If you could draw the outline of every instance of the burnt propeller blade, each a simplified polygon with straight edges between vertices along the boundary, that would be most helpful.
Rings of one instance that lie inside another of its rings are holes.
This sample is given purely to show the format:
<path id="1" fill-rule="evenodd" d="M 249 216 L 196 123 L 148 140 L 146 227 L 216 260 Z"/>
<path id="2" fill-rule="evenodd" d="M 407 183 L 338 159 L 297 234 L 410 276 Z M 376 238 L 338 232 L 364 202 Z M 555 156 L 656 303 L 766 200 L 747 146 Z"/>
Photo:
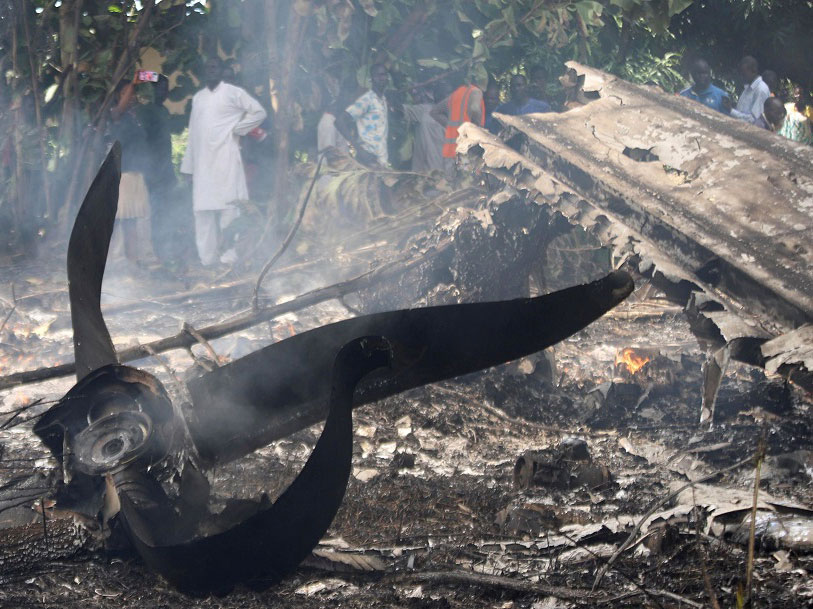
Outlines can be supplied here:
<path id="1" fill-rule="evenodd" d="M 392 357 L 390 343 L 379 337 L 363 337 L 350 342 L 339 350 L 333 367 L 328 416 L 320 438 L 300 474 L 272 506 L 261 509 L 243 521 L 220 533 L 188 540 L 172 540 L 172 531 L 183 530 L 181 526 L 167 526 L 166 520 L 174 518 L 174 512 L 166 507 L 157 513 L 139 509 L 127 491 L 120 492 L 122 522 L 137 550 L 148 565 L 181 590 L 189 594 L 228 593 L 236 583 L 247 583 L 257 588 L 267 588 L 295 569 L 317 544 L 329 527 L 342 502 L 351 470 L 352 452 L 352 414 L 353 392 L 360 379 L 372 370 L 388 365 Z"/>
<path id="2" fill-rule="evenodd" d="M 81 380 L 93 371 L 106 365 L 119 363 L 115 350 L 101 311 L 101 287 L 118 204 L 118 193 L 120 177 L 121 153 L 120 143 L 116 142 L 112 147 L 96 176 L 78 212 L 69 241 L 67 261 L 71 315 L 74 332 L 74 348 L 77 380 Z"/>
<path id="3" fill-rule="evenodd" d="M 345 344 L 359 336 L 386 336 L 393 344 L 395 355 L 391 369 L 374 373 L 362 381 L 356 391 L 354 405 L 366 404 L 411 388 L 494 366 L 544 349 L 577 332 L 624 300 L 635 288 L 631 277 L 625 272 L 615 272 L 597 281 L 539 297 L 499 302 L 466 304 L 395 311 L 353 318 L 308 331 L 269 346 L 189 382 L 193 403 L 185 413 L 190 434 L 201 456 L 210 464 L 232 460 L 325 418 L 330 385 L 330 370 L 337 352 Z"/>

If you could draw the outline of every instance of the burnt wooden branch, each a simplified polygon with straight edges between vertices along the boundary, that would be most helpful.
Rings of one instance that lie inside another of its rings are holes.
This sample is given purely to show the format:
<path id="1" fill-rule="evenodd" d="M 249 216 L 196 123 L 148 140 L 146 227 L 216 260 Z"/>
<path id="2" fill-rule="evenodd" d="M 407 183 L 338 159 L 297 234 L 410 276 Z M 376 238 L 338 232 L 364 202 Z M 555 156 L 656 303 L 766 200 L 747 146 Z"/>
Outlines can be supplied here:
<path id="1" fill-rule="evenodd" d="M 234 333 L 272 319 L 286 313 L 300 310 L 310 306 L 368 288 L 386 280 L 396 277 L 438 255 L 450 246 L 450 242 L 445 242 L 438 247 L 404 262 L 399 261 L 387 264 L 349 280 L 307 292 L 290 301 L 258 310 L 245 313 L 231 320 L 201 328 L 197 331 L 205 340 L 210 340 Z M 174 349 L 185 348 L 198 343 L 197 339 L 184 329 L 173 336 L 123 350 L 117 353 L 120 362 L 131 361 Z M 76 371 L 75 361 L 64 364 L 11 374 L 0 378 L 0 390 L 22 385 L 70 375 Z"/>
<path id="2" fill-rule="evenodd" d="M 43 522 L 40 518 L 30 524 L 0 530 L 0 575 L 30 572 L 46 562 L 64 559 L 70 559 L 101 549 L 101 538 L 98 525 L 91 520 L 77 515 L 69 515 L 61 518 L 48 517 L 47 533 L 43 526 Z"/>
<path id="3" fill-rule="evenodd" d="M 306 195 L 300 206 L 296 219 L 289 231 L 283 242 L 275 253 L 263 267 L 258 277 L 254 290 L 252 302 L 252 309 L 256 311 L 259 307 L 259 295 L 262 285 L 264 279 L 272 267 L 287 249 L 292 241 L 302 221 L 307 206 L 320 173 L 321 168 L 325 158 L 325 154 L 321 153 Z"/>

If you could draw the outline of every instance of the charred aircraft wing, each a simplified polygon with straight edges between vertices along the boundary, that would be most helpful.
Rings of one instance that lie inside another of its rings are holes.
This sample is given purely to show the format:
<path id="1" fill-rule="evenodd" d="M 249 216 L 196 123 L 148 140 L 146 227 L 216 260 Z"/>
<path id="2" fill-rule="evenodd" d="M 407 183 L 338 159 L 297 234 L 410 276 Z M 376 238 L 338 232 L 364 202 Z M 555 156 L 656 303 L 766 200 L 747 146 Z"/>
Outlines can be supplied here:
<path id="1" fill-rule="evenodd" d="M 234 459 L 325 418 L 330 386 L 330 370 L 338 351 L 351 340 L 366 335 L 384 336 L 393 344 L 394 358 L 391 368 L 373 373 L 360 383 L 354 398 L 354 405 L 366 404 L 411 388 L 487 368 L 542 350 L 577 332 L 623 301 L 635 287 L 628 273 L 615 272 L 599 280 L 538 297 L 508 301 L 441 306 L 381 313 L 349 319 L 305 332 L 269 346 L 189 382 L 193 403 L 185 413 L 191 436 L 202 457 L 211 464 Z"/>

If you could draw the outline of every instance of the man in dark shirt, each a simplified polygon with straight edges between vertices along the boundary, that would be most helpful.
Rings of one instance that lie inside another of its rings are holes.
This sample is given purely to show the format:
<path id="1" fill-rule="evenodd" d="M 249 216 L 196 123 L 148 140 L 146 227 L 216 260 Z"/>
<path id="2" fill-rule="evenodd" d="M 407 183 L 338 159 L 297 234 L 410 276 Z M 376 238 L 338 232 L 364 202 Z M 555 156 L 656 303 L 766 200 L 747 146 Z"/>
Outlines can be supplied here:
<path id="1" fill-rule="evenodd" d="M 755 126 L 777 133 L 782 128 L 787 112 L 784 105 L 780 99 L 776 97 L 770 97 L 765 101 L 763 113 L 755 120 Z"/>
<path id="2" fill-rule="evenodd" d="M 154 258 L 151 242 L 149 236 L 150 201 L 144 175 L 148 172 L 149 155 L 144 128 L 137 111 L 139 105 L 135 98 L 135 86 L 141 82 L 135 76 L 132 82 L 121 81 L 117 86 L 115 92 L 116 103 L 111 109 L 110 139 L 121 143 L 121 171 L 116 227 L 111 248 L 112 258 L 119 259 L 121 253 L 128 262 L 140 266 L 150 263 Z"/>
<path id="3" fill-rule="evenodd" d="M 547 100 L 547 74 L 545 70 L 542 66 L 537 65 L 530 68 L 528 72 L 528 92 L 531 97 L 541 100 Z"/>
<path id="4" fill-rule="evenodd" d="M 495 134 L 500 130 L 500 125 L 496 123 L 492 115 L 496 107 L 500 105 L 500 93 L 498 85 L 494 82 L 490 82 L 483 95 L 483 99 L 485 107 L 485 128 Z"/>
<path id="5" fill-rule="evenodd" d="M 525 76 L 518 74 L 511 77 L 510 88 L 511 98 L 509 101 L 499 105 L 494 111 L 499 113 L 511 115 L 521 115 L 535 113 L 542 113 L 551 112 L 551 108 L 549 104 L 542 100 L 530 97 Z"/>
<path id="6" fill-rule="evenodd" d="M 172 162 L 171 121 L 169 110 L 164 106 L 169 90 L 169 83 L 166 75 L 159 75 L 158 81 L 153 84 L 153 102 L 138 106 L 137 114 L 144 129 L 148 156 L 144 176 L 150 196 L 152 233 L 154 247 L 161 259 L 165 260 L 172 255 L 173 243 L 173 228 L 177 223 L 172 221 L 172 205 L 174 190 L 176 186 L 176 177 Z"/>

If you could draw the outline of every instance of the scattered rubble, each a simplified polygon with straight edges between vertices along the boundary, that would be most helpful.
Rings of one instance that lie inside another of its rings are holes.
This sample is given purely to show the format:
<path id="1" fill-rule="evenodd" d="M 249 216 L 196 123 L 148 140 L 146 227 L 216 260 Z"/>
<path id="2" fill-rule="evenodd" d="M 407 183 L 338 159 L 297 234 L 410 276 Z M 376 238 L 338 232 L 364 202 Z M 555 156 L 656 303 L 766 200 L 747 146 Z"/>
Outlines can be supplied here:
<path id="1" fill-rule="evenodd" d="M 793 609 L 813 603 L 811 533 L 811 397 L 795 385 L 729 358 L 720 359 L 715 399 L 704 401 L 705 346 L 693 336 L 694 321 L 671 301 L 670 287 L 643 275 L 632 299 L 546 354 L 410 390 L 355 409 L 351 470 L 346 497 L 324 539 L 300 568 L 272 589 L 259 592 L 240 587 L 227 597 L 192 600 L 179 593 L 116 542 L 121 532 L 115 518 L 101 527 L 76 518 L 41 498 L 54 486 L 59 463 L 33 440 L 32 423 L 71 387 L 71 381 L 52 378 L 39 384 L 9 388 L 0 397 L 0 488 L 1 606 L 124 607 L 320 607 L 331 604 L 353 607 L 633 607 L 734 606 L 745 579 L 753 577 L 754 605 Z M 475 188 L 477 209 L 446 210 L 433 231 L 413 231 L 360 265 L 372 269 L 403 246 L 417 261 L 389 282 L 347 291 L 341 302 L 321 297 L 289 305 L 283 318 L 244 327 L 239 340 L 199 341 L 183 330 L 188 349 L 149 354 L 138 343 L 173 334 L 191 316 L 199 330 L 239 311 L 226 292 L 247 303 L 250 281 L 199 299 L 134 302 L 105 316 L 118 343 L 131 345 L 137 366 L 158 378 L 176 404 L 188 399 L 181 377 L 193 366 L 197 375 L 288 337 L 346 318 L 354 311 L 522 296 L 561 276 L 534 257 L 541 246 L 551 247 L 550 232 L 537 227 L 556 225 L 556 216 L 507 191 L 493 196 Z M 302 468 L 322 432 L 316 424 L 208 471 L 212 512 L 235 515 L 243 508 L 276 501 Z M 18 271 L 48 278 L 22 295 L 3 331 L 3 364 L 18 371 L 71 358 L 67 296 L 58 290 L 65 276 L 38 268 Z M 805 358 L 804 329 L 760 345 L 768 372 Z M 313 276 L 291 284 L 270 274 L 269 291 L 287 295 L 313 289 Z M 572 284 L 584 282 L 602 265 L 597 258 L 568 266 Z M 479 281 L 475 255 L 485 243 L 497 253 L 481 267 L 488 281 Z M 755 506 L 755 558 L 748 574 L 751 517 Z M 753 498 L 757 459 L 763 450 L 756 505 Z M 23 536 L 32 552 L 21 555 L 13 544 Z M 705 403 L 713 414 L 698 426 L 698 414 Z M 537 175 L 538 190 L 556 188 Z M 346 270 L 351 279 L 359 272 L 358 260 Z M 508 278 L 500 265 L 522 269 Z M 672 272 L 666 259 L 657 267 Z M 625 144 L 649 150 L 650 144 Z M 442 241 L 456 244 L 440 251 Z"/>

